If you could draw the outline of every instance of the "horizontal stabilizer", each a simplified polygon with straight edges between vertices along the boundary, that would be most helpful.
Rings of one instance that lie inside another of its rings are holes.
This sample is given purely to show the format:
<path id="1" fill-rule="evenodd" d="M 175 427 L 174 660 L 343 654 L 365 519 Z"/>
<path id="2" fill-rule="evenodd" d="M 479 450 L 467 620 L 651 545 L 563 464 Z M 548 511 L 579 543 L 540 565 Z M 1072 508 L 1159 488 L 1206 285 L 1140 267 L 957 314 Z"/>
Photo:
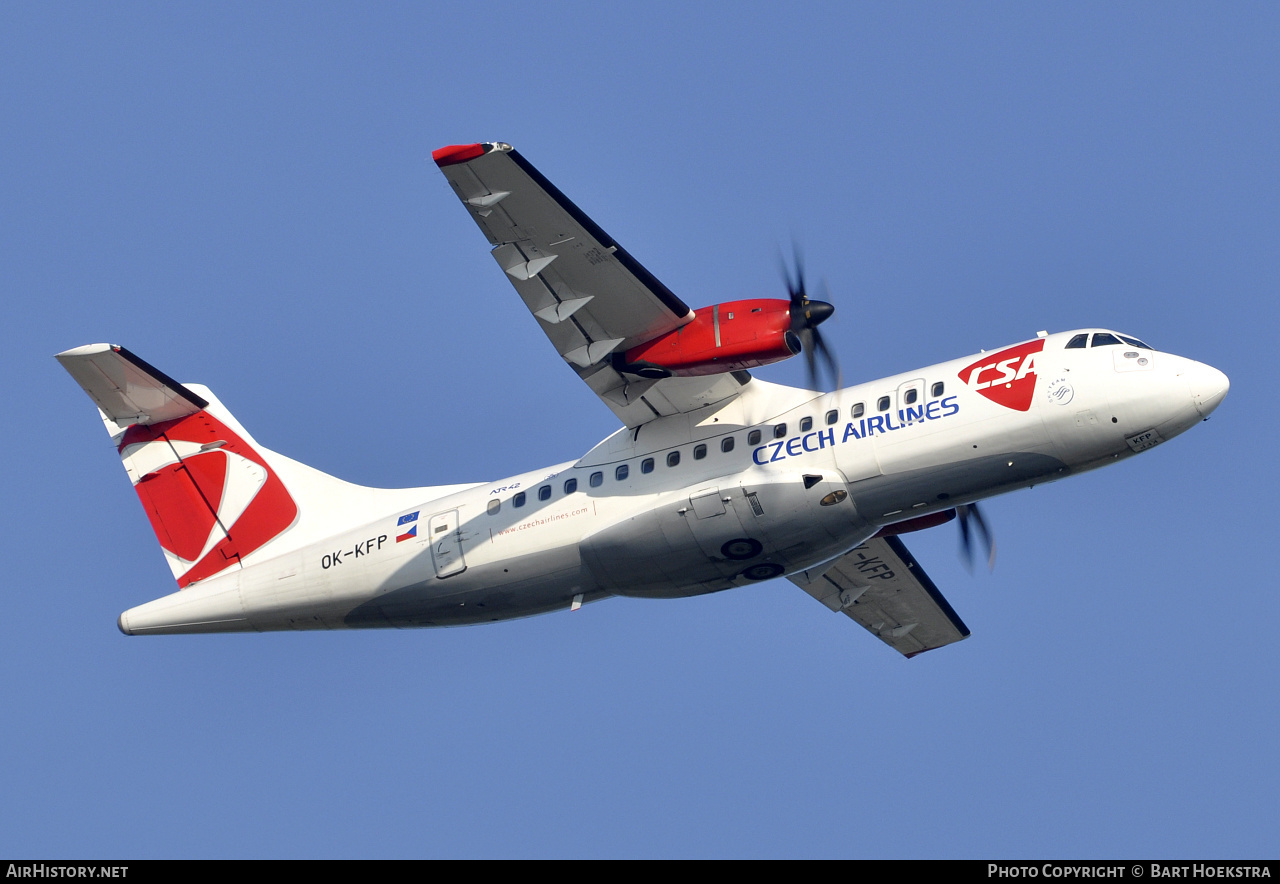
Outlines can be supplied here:
<path id="1" fill-rule="evenodd" d="M 191 415 L 207 407 L 207 401 L 121 346 L 102 343 L 79 347 L 57 354 L 56 358 L 96 403 L 104 414 L 122 428 L 135 424 L 148 425 Z"/>

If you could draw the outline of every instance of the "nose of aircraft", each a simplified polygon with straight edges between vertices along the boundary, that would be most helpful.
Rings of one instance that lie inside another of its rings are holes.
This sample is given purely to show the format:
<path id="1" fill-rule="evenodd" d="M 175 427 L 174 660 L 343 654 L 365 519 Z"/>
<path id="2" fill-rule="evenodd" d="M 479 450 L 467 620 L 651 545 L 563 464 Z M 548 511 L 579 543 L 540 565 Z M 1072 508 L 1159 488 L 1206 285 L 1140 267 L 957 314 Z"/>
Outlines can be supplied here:
<path id="1" fill-rule="evenodd" d="M 1195 406 L 1202 417 L 1207 417 L 1224 399 L 1229 389 L 1229 379 L 1225 374 L 1217 369 L 1205 364 L 1192 362 L 1186 373 Z"/>

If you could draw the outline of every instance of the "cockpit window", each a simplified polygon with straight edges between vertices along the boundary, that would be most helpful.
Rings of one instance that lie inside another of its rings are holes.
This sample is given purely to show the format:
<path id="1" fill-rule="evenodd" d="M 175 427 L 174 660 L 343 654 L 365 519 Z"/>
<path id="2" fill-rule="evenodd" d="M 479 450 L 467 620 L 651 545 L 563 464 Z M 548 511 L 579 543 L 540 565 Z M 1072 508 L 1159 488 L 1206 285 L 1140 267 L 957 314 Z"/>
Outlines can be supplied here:
<path id="1" fill-rule="evenodd" d="M 1074 336 L 1065 346 L 1065 349 L 1070 349 L 1085 348 L 1087 345 L 1088 337 L 1088 333 L 1083 333 Z"/>
<path id="2" fill-rule="evenodd" d="M 1150 350 L 1153 349 L 1150 346 L 1135 338 L 1121 335 L 1121 339 L 1126 343 L 1132 346 Z"/>
<path id="3" fill-rule="evenodd" d="M 1096 347 L 1112 345 L 1122 345 L 1122 342 L 1114 335 L 1104 332 L 1094 333 L 1091 346 Z"/>

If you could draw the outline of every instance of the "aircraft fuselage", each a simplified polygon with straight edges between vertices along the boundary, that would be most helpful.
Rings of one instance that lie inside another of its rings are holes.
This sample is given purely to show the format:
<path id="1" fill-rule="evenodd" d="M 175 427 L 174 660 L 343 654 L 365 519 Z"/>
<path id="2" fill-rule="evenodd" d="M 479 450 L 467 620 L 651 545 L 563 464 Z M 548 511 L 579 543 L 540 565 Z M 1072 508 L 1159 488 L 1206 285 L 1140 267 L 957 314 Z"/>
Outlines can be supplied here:
<path id="1" fill-rule="evenodd" d="M 532 615 L 614 595 L 677 597 L 717 591 L 823 566 L 883 529 L 997 494 L 1062 478 L 1131 456 L 1179 434 L 1206 417 L 1227 393 L 1226 375 L 1199 362 L 1129 344 L 1066 348 L 1081 332 L 1067 332 L 823 394 L 753 380 L 733 401 L 619 430 L 578 460 L 445 494 L 424 488 L 420 504 L 402 505 L 363 526 L 300 549 L 275 554 L 269 543 L 239 567 L 122 614 L 119 626 L 129 633 L 458 625 Z"/>

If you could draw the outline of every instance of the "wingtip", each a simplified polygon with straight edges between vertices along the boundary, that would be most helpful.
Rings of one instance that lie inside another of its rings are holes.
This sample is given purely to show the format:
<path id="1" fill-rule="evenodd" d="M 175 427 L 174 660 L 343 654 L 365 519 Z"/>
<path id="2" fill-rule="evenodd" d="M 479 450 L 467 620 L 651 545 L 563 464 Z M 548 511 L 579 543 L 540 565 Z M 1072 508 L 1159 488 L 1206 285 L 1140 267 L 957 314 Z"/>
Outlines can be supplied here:
<path id="1" fill-rule="evenodd" d="M 443 168 L 447 166 L 464 163 L 477 157 L 481 156 L 491 149 L 490 145 L 478 143 L 463 145 L 449 145 L 433 151 L 432 157 L 438 166 Z"/>
<path id="2" fill-rule="evenodd" d="M 449 145 L 433 151 L 432 157 L 439 167 L 461 164 L 493 151 L 508 153 L 513 151 L 512 145 L 504 142 L 491 142 L 460 145 Z"/>
<path id="3" fill-rule="evenodd" d="M 54 358 L 60 358 L 86 356 L 93 355 L 109 351 L 116 348 L 116 346 L 108 343 L 96 343 L 69 349 L 56 354 Z"/>

